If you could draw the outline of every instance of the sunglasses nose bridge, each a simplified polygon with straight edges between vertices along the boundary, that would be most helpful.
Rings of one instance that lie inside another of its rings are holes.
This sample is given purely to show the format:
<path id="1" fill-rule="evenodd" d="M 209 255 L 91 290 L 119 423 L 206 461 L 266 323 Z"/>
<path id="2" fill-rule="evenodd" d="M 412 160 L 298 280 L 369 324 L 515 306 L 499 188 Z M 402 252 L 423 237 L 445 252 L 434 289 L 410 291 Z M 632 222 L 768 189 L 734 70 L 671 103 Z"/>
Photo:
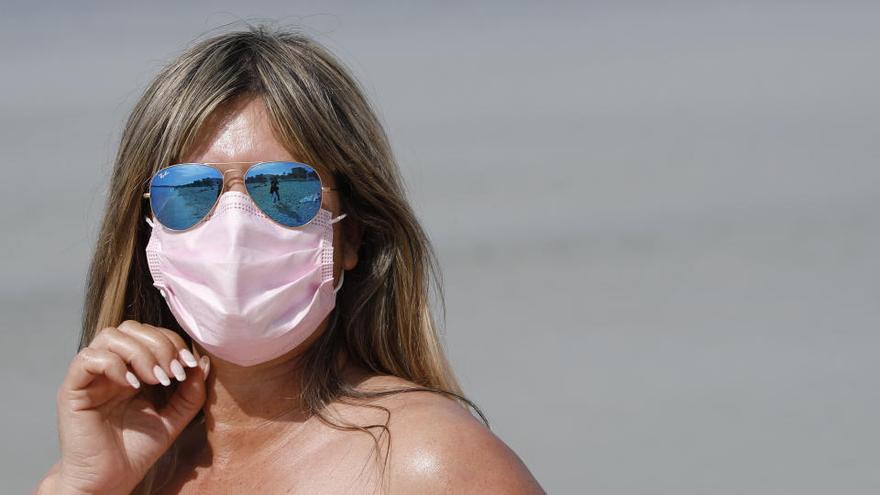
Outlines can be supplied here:
<path id="1" fill-rule="evenodd" d="M 228 169 L 221 172 L 224 180 L 226 190 L 229 190 L 241 192 L 247 192 L 245 185 L 243 172 L 237 169 Z"/>

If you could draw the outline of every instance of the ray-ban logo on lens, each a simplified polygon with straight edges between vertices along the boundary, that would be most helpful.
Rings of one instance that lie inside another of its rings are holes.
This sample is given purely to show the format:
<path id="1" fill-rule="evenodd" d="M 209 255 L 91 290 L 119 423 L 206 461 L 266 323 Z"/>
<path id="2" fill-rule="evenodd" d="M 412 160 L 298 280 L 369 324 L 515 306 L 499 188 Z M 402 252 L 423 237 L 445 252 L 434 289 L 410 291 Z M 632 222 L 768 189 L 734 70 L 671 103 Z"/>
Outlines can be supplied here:
<path id="1" fill-rule="evenodd" d="M 160 179 L 165 177 L 167 176 L 169 172 L 167 171 L 163 171 L 158 174 L 158 176 Z"/>

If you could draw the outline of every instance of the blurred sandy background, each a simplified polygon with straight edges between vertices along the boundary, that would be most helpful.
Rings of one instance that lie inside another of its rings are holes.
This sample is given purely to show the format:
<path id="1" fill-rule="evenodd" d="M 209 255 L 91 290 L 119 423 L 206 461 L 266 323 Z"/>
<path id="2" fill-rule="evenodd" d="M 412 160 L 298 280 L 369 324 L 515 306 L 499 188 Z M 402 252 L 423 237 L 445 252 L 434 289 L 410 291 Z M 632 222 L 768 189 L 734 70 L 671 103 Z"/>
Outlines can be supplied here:
<path id="1" fill-rule="evenodd" d="M 109 171 L 123 121 L 150 78 L 193 39 L 217 26 L 240 19 L 298 24 L 338 54 L 362 82 L 392 137 L 416 209 L 438 247 L 448 293 L 446 344 L 468 394 L 485 409 L 496 433 L 518 453 L 549 492 L 620 494 L 863 494 L 880 492 L 879 380 L 880 186 L 877 146 L 880 129 L 880 6 L 875 2 L 482 2 L 478 5 L 440 2 L 151 2 L 2 2 L 0 6 L 0 146 L 4 164 L 0 188 L 0 283 L 2 407 L 0 475 L 5 493 L 27 493 L 57 457 L 54 395 L 76 347 L 84 276 L 98 225 Z"/>

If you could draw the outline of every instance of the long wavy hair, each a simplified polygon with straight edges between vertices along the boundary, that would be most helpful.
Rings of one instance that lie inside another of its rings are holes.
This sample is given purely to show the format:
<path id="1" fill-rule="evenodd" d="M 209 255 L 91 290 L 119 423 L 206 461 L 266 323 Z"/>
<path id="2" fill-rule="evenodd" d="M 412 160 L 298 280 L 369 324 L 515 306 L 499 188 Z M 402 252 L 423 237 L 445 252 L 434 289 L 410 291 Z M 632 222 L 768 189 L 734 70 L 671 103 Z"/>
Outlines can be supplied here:
<path id="1" fill-rule="evenodd" d="M 435 300 L 445 314 L 441 275 L 433 248 L 408 203 L 400 174 L 386 135 L 378 119 L 351 72 L 324 47 L 298 29 L 248 25 L 244 29 L 197 40 L 163 68 L 150 83 L 128 117 L 116 155 L 101 227 L 88 274 L 79 348 L 87 346 L 101 329 L 130 319 L 172 329 L 191 343 L 152 284 L 144 251 L 150 234 L 143 219 L 149 208 L 141 196 L 153 172 L 178 161 L 195 142 L 198 132 L 212 111 L 243 94 L 262 98 L 277 136 L 290 151 L 309 163 L 320 164 L 333 175 L 340 187 L 343 210 L 363 229 L 358 266 L 347 274 L 328 327 L 303 354 L 305 369 L 301 398 L 308 411 L 333 427 L 369 433 L 378 451 L 384 433 L 390 450 L 389 424 L 363 425 L 336 422 L 324 414 L 326 405 L 338 401 L 381 408 L 390 420 L 389 409 L 368 403 L 371 398 L 415 390 L 441 393 L 472 409 L 488 427 L 488 421 L 476 405 L 465 398 L 445 356 L 433 308 Z M 372 373 L 399 376 L 419 386 L 367 393 L 344 381 L 336 357 L 341 351 Z M 179 449 L 175 443 L 149 471 L 134 493 L 153 493 L 166 483 L 177 465 Z M 162 404 L 173 392 L 172 387 L 154 390 L 156 401 Z M 201 410 L 189 426 L 204 419 Z"/>

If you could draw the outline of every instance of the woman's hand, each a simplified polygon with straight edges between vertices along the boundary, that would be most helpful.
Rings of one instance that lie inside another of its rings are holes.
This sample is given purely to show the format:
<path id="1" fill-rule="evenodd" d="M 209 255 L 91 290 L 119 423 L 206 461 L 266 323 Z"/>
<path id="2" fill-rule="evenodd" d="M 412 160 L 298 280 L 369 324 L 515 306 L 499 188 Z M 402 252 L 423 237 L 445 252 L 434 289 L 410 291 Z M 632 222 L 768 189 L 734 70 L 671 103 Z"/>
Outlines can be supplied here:
<path id="1" fill-rule="evenodd" d="M 205 381 L 210 365 L 207 356 L 202 356 L 198 364 L 180 336 L 170 330 L 128 320 L 115 327 L 105 328 L 73 358 L 57 395 L 58 418 L 61 458 L 53 470 L 55 493 L 127 494 L 142 480 L 148 470 L 169 447 L 202 406 L 206 396 Z M 146 385 L 168 386 L 175 377 L 181 382 L 166 406 L 159 410 L 148 400 L 137 393 Z"/>

